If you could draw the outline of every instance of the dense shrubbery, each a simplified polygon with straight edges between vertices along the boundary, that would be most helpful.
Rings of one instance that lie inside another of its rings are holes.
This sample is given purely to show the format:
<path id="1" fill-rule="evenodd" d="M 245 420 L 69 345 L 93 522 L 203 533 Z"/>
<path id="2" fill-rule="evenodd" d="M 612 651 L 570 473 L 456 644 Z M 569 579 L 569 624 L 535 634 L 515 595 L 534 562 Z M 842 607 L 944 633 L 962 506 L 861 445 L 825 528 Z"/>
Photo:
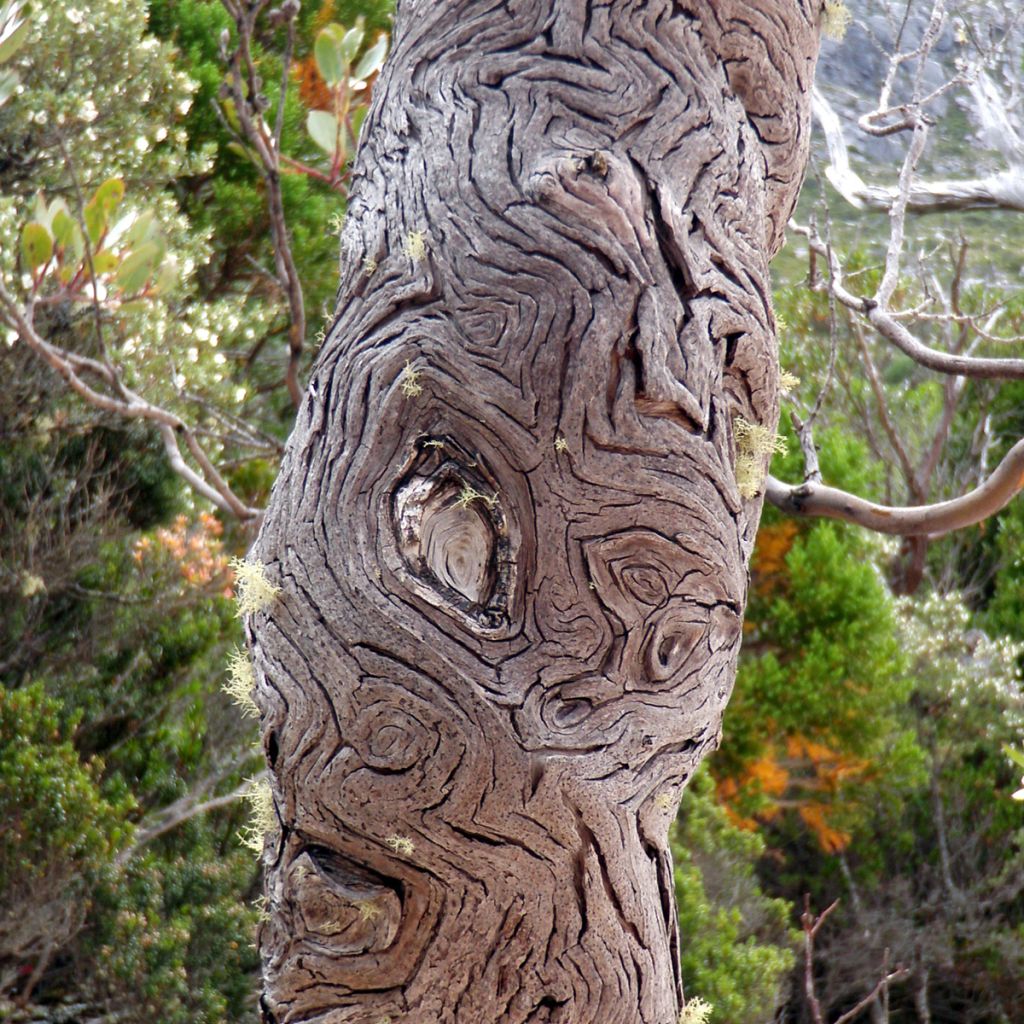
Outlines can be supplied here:
<path id="1" fill-rule="evenodd" d="M 0 351 L 0 636 L 0 1010 L 13 1013 L 12 1002 L 81 1002 L 131 1023 L 251 1020 L 254 1004 L 257 867 L 238 839 L 246 810 L 230 798 L 259 764 L 251 730 L 219 689 L 227 654 L 239 640 L 226 558 L 247 546 L 241 527 L 199 509 L 169 465 L 153 427 L 105 415 L 69 396 L 55 376 L 9 338 Z M 1024 716 L 1015 665 L 1021 650 L 982 632 L 1024 641 L 1024 516 L 1019 501 L 985 529 L 931 555 L 956 572 L 928 580 L 937 596 L 897 604 L 885 579 L 898 553 L 845 526 L 795 524 L 768 513 L 755 552 L 744 654 L 722 750 L 686 793 L 673 840 L 686 991 L 712 1003 L 715 1024 L 758 1024 L 801 1017 L 794 908 L 808 892 L 818 909 L 842 896 L 814 966 L 828 1010 L 841 1013 L 874 984 L 885 947 L 915 967 L 915 979 L 893 994 L 894 1020 L 911 1020 L 914 986 L 927 979 L 935 1022 L 1006 1022 L 1024 1001 L 1024 839 L 1020 809 L 1007 798 L 1015 781 L 1000 746 L 1019 737 Z M 155 212 L 179 274 L 165 291 L 103 311 L 107 335 L 134 388 L 198 419 L 236 492 L 253 505 L 264 503 L 293 410 L 283 383 L 288 307 L 260 268 L 273 265 L 264 189 L 257 169 L 215 112 L 224 76 L 217 40 L 230 21 L 217 0 L 55 0 L 31 12 L 32 29 L 15 63 L 22 87 L 0 109 L 0 276 L 16 282 L 20 230 L 38 188 L 74 209 L 110 177 L 127 184 L 121 213 Z M 308 312 L 306 361 L 334 293 L 342 191 L 299 172 L 283 176 L 283 201 Z M 388 28 L 388 0 L 341 0 L 302 7 L 282 149 L 310 164 L 324 156 L 305 128 L 309 107 L 324 98 L 311 43 L 325 23 L 365 17 L 368 34 Z M 828 480 L 864 493 L 887 493 L 892 468 L 848 432 L 868 398 L 865 382 L 840 364 L 846 401 L 819 441 Z M 824 374 L 828 308 L 822 296 L 790 287 L 779 292 L 790 325 L 786 361 L 810 379 Z M 38 323 L 49 339 L 87 355 L 98 351 L 93 311 L 68 301 L 48 305 Z M 934 411 L 937 392 L 896 362 L 886 373 L 904 393 L 908 435 Z M 280 31 L 267 29 L 254 43 L 267 81 L 280 75 Z M 1009 388 L 995 411 L 1005 433 L 1022 433 L 1019 392 Z M 975 427 L 968 409 L 957 429 L 966 438 Z M 794 454 L 776 464 L 797 476 Z M 233 418 L 252 430 L 241 442 Z"/>

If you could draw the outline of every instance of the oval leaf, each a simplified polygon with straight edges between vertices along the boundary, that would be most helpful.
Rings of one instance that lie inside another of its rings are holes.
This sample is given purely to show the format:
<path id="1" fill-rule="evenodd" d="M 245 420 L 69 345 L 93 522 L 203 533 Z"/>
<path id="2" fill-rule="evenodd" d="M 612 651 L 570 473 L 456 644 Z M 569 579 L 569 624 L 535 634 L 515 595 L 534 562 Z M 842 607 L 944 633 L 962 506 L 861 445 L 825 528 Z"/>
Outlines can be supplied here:
<path id="1" fill-rule="evenodd" d="M 0 39 L 0 63 L 3 63 L 13 57 L 25 42 L 30 28 L 30 22 L 26 19 L 17 24 Z"/>
<path id="2" fill-rule="evenodd" d="M 45 227 L 37 222 L 30 222 L 24 228 L 21 241 L 23 258 L 30 271 L 34 273 L 41 266 L 45 265 L 51 257 L 53 252 L 53 240 Z"/>
<path id="3" fill-rule="evenodd" d="M 362 45 L 365 33 L 362 27 L 358 25 L 347 31 L 341 41 L 340 48 L 341 58 L 347 66 L 351 64 Z"/>
<path id="4" fill-rule="evenodd" d="M 152 210 L 147 210 L 137 217 L 125 234 L 124 243 L 126 247 L 134 249 L 143 242 L 155 239 L 159 232 L 159 224 L 156 220 L 155 215 Z"/>
<path id="5" fill-rule="evenodd" d="M 86 206 L 83 212 L 87 233 L 93 246 L 98 245 L 107 228 L 108 217 L 101 204 L 97 203 L 94 197 Z"/>
<path id="6" fill-rule="evenodd" d="M 124 295 L 133 295 L 141 291 L 153 275 L 163 254 L 163 248 L 157 241 L 148 241 L 124 259 L 115 274 L 115 284 Z"/>
<path id="7" fill-rule="evenodd" d="M 307 116 L 307 129 L 313 141 L 329 155 L 333 157 L 338 147 L 338 122 L 334 115 L 326 111 L 315 110 L 309 112 Z"/>
<path id="8" fill-rule="evenodd" d="M 387 54 L 388 40 L 387 35 L 381 34 L 377 41 L 363 56 L 358 63 L 353 73 L 353 77 L 357 79 L 366 79 L 378 71 L 382 65 Z"/>
<path id="9" fill-rule="evenodd" d="M 52 221 L 51 226 L 56 244 L 62 248 L 66 248 L 73 237 L 73 231 L 77 224 L 66 209 L 58 208 L 52 211 Z"/>
<path id="10" fill-rule="evenodd" d="M 346 76 L 346 65 L 342 57 L 337 33 L 331 31 L 331 25 L 320 31 L 316 39 L 314 47 L 314 55 L 317 67 L 326 84 L 332 88 L 341 82 Z"/>
<path id="11" fill-rule="evenodd" d="M 125 193 L 125 184 L 121 179 L 111 178 L 106 181 L 98 188 L 91 201 L 97 203 L 103 207 L 108 218 L 112 214 L 123 198 Z"/>
<path id="12" fill-rule="evenodd" d="M 94 254 L 92 258 L 92 263 L 94 271 L 98 276 L 112 271 L 117 268 L 120 262 L 119 258 L 116 254 L 109 250 L 103 250 Z"/>

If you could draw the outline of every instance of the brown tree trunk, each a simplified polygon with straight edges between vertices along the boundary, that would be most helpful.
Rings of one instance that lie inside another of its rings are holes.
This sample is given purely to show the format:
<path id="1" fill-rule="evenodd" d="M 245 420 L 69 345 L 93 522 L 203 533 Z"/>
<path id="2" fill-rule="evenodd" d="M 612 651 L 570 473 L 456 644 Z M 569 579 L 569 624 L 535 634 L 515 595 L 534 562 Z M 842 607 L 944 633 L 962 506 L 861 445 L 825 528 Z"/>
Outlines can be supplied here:
<path id="1" fill-rule="evenodd" d="M 249 618 L 278 829 L 266 842 L 268 917 L 262 933 L 266 1022 L 674 1024 L 682 998 L 667 830 L 686 780 L 717 739 L 735 673 L 750 551 L 762 497 L 742 498 L 735 479 L 735 419 L 775 430 L 777 361 L 768 270 L 803 175 L 818 14 L 812 0 L 404 0 L 397 6 L 394 54 L 380 80 L 360 151 L 345 230 L 339 312 L 314 372 L 254 554 L 284 591 L 270 608 Z"/>

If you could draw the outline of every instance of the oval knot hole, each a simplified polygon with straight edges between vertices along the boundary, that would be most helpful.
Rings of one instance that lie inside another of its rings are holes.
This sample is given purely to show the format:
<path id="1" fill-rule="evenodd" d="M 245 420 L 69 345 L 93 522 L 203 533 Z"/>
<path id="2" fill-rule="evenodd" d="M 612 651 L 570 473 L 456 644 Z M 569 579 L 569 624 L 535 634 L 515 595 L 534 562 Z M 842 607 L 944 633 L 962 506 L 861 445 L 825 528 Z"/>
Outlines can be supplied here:
<path id="1" fill-rule="evenodd" d="M 442 489 L 434 492 L 426 502 L 420 526 L 420 557 L 437 579 L 475 604 L 486 604 L 494 585 L 494 558 L 496 539 L 489 517 L 474 503 L 464 506 L 454 502 L 455 495 Z"/>

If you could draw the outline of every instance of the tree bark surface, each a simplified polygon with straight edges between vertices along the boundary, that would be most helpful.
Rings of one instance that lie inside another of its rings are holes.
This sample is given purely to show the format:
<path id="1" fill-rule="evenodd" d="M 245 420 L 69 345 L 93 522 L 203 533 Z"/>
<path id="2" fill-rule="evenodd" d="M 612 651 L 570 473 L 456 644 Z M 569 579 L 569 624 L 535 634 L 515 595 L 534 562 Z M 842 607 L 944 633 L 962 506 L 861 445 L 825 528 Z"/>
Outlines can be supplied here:
<path id="1" fill-rule="evenodd" d="M 399 0 L 393 54 L 379 81 L 358 157 L 345 229 L 338 315 L 317 362 L 255 550 L 282 595 L 248 620 L 277 827 L 266 839 L 268 917 L 262 929 L 265 1022 L 675 1024 L 682 998 L 668 833 L 685 780 L 716 743 L 735 674 L 750 552 L 762 497 L 742 498 L 735 480 L 735 419 L 776 430 L 778 370 L 768 272 L 804 172 L 818 12 L 811 0 L 503 0 Z"/>

